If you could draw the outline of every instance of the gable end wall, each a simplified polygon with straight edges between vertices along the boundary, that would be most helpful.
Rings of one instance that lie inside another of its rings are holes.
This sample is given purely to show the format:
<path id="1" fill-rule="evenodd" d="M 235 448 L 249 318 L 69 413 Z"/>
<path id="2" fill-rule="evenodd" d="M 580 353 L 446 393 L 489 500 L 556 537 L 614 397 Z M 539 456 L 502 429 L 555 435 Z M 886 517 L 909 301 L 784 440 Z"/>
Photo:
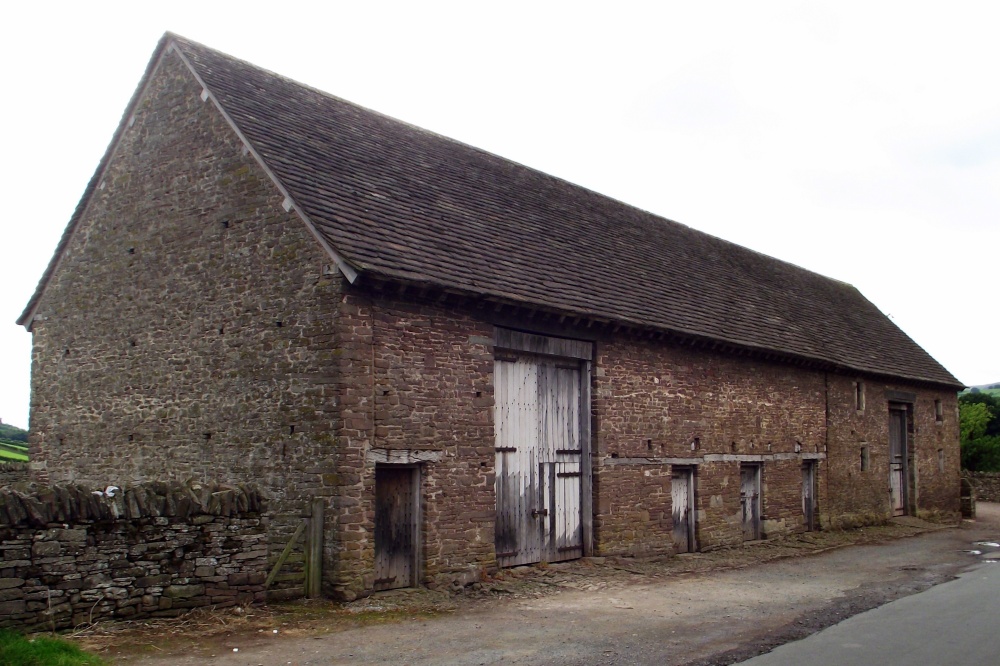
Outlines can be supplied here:
<path id="1" fill-rule="evenodd" d="M 333 449 L 337 402 L 333 382 L 336 358 L 332 324 L 342 282 L 339 274 L 327 275 L 329 260 L 298 217 L 281 209 L 282 197 L 214 106 L 200 100 L 201 87 L 176 55 L 165 54 L 114 153 L 100 188 L 96 190 L 38 305 L 33 331 L 31 446 L 35 478 L 76 482 L 99 487 L 169 479 L 227 483 L 255 481 L 272 501 L 272 547 L 279 550 L 310 496 L 333 494 Z"/>

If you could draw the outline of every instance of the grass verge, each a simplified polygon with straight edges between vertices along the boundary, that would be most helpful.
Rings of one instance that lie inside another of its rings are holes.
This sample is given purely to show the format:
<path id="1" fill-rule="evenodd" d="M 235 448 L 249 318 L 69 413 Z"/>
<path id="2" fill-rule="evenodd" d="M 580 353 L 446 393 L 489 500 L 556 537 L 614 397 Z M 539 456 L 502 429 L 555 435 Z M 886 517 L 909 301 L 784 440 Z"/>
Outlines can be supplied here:
<path id="1" fill-rule="evenodd" d="M 105 662 L 97 656 L 86 653 L 78 647 L 60 639 L 42 637 L 30 638 L 6 629 L 0 631 L 0 663 L 4 666 L 102 666 Z"/>

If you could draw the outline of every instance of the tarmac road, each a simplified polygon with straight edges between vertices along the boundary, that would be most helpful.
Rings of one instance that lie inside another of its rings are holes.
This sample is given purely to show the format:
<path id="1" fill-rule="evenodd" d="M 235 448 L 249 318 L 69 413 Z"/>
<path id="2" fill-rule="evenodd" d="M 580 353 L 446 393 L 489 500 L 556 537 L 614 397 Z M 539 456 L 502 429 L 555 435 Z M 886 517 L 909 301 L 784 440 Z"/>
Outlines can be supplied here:
<path id="1" fill-rule="evenodd" d="M 862 666 L 877 665 L 936 666 L 943 664 L 1000 664 L 1000 624 L 997 617 L 1000 612 L 1000 562 L 990 558 L 957 579 L 853 617 L 808 638 L 779 647 L 767 654 L 742 663 L 748 666 L 782 666 L 792 664 L 808 664 L 812 666 Z M 997 554 L 1000 548 L 979 544 L 976 548 L 984 551 L 984 555 Z"/>

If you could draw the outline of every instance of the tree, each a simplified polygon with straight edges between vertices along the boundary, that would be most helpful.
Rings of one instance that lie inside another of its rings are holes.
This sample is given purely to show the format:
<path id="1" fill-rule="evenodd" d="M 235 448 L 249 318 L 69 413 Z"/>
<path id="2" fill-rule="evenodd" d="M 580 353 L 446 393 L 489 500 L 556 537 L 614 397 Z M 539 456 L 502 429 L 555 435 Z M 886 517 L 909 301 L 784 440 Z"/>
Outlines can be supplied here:
<path id="1" fill-rule="evenodd" d="M 959 395 L 962 468 L 973 471 L 1000 471 L 1000 417 L 1000 399 L 982 392 Z"/>
<path id="2" fill-rule="evenodd" d="M 985 392 L 978 392 L 976 393 L 966 393 L 959 396 L 959 400 L 960 410 L 964 405 L 984 404 L 989 411 L 991 418 L 983 435 L 988 436 L 1000 436 L 1000 398 Z"/>
<path id="3" fill-rule="evenodd" d="M 981 438 L 986 434 L 987 428 L 990 423 L 993 419 L 993 414 L 985 404 L 981 403 L 960 404 L 960 424 L 961 438 L 963 441 Z"/>

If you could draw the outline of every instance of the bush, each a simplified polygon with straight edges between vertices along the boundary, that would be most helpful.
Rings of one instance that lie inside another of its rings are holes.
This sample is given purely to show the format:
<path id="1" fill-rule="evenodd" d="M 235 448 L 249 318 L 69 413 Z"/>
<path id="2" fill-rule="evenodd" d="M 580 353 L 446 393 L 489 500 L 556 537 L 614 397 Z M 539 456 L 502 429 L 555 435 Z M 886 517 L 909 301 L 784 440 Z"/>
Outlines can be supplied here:
<path id="1" fill-rule="evenodd" d="M 1000 472 L 1000 436 L 984 436 L 973 439 L 969 439 L 961 441 L 961 457 L 963 469 L 984 472 Z"/>

